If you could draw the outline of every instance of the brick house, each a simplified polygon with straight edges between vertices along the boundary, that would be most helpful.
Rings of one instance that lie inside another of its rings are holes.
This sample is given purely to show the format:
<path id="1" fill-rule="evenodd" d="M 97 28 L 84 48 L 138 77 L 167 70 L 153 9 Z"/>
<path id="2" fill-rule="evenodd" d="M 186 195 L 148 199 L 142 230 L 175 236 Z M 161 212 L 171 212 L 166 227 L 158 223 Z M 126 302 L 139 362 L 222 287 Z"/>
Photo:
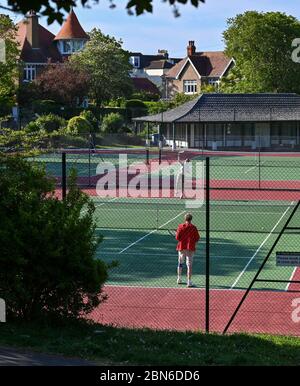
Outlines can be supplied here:
<path id="1" fill-rule="evenodd" d="M 195 94 L 199 94 L 203 85 L 206 84 L 212 85 L 217 87 L 220 80 L 223 76 L 226 76 L 234 64 L 233 58 L 227 58 L 223 51 L 207 52 L 196 52 L 196 47 L 193 41 L 189 41 L 187 48 L 187 56 L 175 65 L 165 74 L 164 81 L 164 97 L 168 99 L 173 97 L 176 93 Z"/>
<path id="2" fill-rule="evenodd" d="M 45 66 L 49 63 L 61 63 L 71 54 L 81 49 L 89 38 L 87 34 L 81 26 L 74 11 L 72 9 L 59 32 L 56 36 L 39 24 L 38 17 L 33 11 L 29 12 L 24 19 L 17 24 L 17 38 L 20 48 L 20 60 L 23 66 L 23 70 L 21 76 L 21 81 L 25 82 L 29 82 L 35 79 Z"/>

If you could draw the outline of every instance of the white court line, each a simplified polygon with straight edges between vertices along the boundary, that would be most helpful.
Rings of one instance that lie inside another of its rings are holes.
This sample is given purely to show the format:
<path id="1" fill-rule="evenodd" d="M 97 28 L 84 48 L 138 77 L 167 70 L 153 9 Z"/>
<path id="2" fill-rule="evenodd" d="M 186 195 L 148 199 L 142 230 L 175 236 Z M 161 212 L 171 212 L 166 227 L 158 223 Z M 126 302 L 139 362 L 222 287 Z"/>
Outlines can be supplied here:
<path id="1" fill-rule="evenodd" d="M 248 169 L 244 172 L 246 174 L 251 170 L 256 168 L 259 167 L 259 165 L 256 165 Z M 264 161 L 260 163 L 260 166 L 261 166 L 267 161 Z"/>
<path id="2" fill-rule="evenodd" d="M 112 202 L 120 197 L 116 197 L 112 199 L 97 205 L 98 204 L 94 204 L 96 209 L 101 206 L 106 205 L 108 203 Z M 84 209 L 82 213 L 85 213 L 87 210 L 88 209 Z M 98 229 L 97 227 L 96 229 Z"/>
<path id="3" fill-rule="evenodd" d="M 114 197 L 114 198 L 100 204 L 95 204 L 96 209 L 97 208 L 101 206 L 106 205 L 106 204 L 114 201 L 119 198 L 121 197 Z"/>
<path id="4" fill-rule="evenodd" d="M 134 245 L 135 245 L 139 242 L 146 238 L 152 234 L 156 232 L 160 229 L 186 212 L 186 210 L 184 210 L 176 216 L 168 221 L 164 224 L 159 227 L 159 228 L 152 231 L 142 237 L 133 243 L 132 243 L 128 246 L 119 252 L 118 254 L 121 254 L 130 248 Z"/>
<path id="5" fill-rule="evenodd" d="M 232 283 L 231 289 L 233 289 L 236 285 L 249 266 L 258 253 L 266 242 L 269 239 L 273 232 L 286 214 L 294 203 L 294 201 L 293 201 L 288 208 L 287 208 L 278 221 L 272 229 L 271 231 L 258 248 L 254 254 L 248 262 L 233 284 Z"/>
<path id="6" fill-rule="evenodd" d="M 290 281 L 292 280 L 298 267 L 294 267 L 294 268 L 290 277 L 289 280 Z M 287 283 L 285 290 L 286 291 L 288 291 L 289 287 L 291 283 Z"/>

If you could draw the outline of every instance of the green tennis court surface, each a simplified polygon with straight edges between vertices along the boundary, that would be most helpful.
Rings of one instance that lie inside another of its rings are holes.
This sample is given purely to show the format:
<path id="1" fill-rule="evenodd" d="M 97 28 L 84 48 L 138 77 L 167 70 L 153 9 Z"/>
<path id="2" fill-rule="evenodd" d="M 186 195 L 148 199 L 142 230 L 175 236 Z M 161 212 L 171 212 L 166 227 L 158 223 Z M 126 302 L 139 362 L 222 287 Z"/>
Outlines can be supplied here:
<path id="1" fill-rule="evenodd" d="M 95 218 L 98 233 L 104 235 L 104 240 L 99 248 L 97 256 L 105 261 L 118 260 L 119 266 L 111 271 L 108 284 L 112 285 L 173 288 L 177 287 L 176 280 L 177 259 L 176 240 L 169 234 L 168 230 L 177 228 L 187 210 L 181 201 L 174 199 L 172 205 L 168 199 L 130 199 L 121 198 L 103 199 L 95 198 L 96 207 Z M 247 202 L 228 201 L 211 203 L 211 275 L 210 280 L 212 288 L 226 288 L 235 289 L 247 287 L 294 207 L 295 202 Z M 205 287 L 205 206 L 198 209 L 192 209 L 194 223 L 201 232 L 201 240 L 194 258 L 193 275 L 193 282 L 198 287 Z M 261 277 L 265 279 L 289 280 L 293 275 L 295 267 L 276 267 L 275 252 L 264 269 Z M 300 250 L 300 242 L 298 234 L 290 232 L 284 235 L 278 245 L 277 250 L 291 251 Z M 253 287 L 261 289 L 287 290 L 287 283 L 264 283 Z M 290 225 L 295 227 L 300 225 L 298 213 Z"/>
<path id="2" fill-rule="evenodd" d="M 113 164 L 116 167 L 121 168 L 136 162 L 145 164 L 146 160 L 146 154 L 145 150 L 140 150 L 142 151 L 117 153 L 109 152 L 96 152 L 96 153 L 84 151 L 83 153 L 67 153 L 66 159 L 67 173 L 69 173 L 71 169 L 75 169 L 78 177 L 82 177 L 95 176 L 96 174 L 97 166 L 102 164 L 105 162 Z M 42 154 L 29 160 L 35 161 L 45 166 L 46 170 L 48 174 L 57 177 L 61 177 L 62 171 L 62 157 L 61 153 L 51 153 L 47 154 Z M 149 154 L 149 159 L 153 158 L 157 158 L 157 154 Z"/>
<path id="3" fill-rule="evenodd" d="M 211 179 L 216 180 L 220 179 L 225 180 L 259 180 L 272 181 L 299 180 L 300 157 L 293 155 L 271 155 L 265 154 L 261 156 L 257 153 L 251 153 L 248 155 L 224 155 L 221 151 L 219 155 L 210 155 L 211 175 Z M 124 165 L 130 165 L 135 162 L 144 164 L 146 161 L 146 155 L 145 148 L 134 152 L 125 150 L 121 153 L 111 151 L 94 153 L 85 151 L 81 153 L 67 153 L 67 172 L 72 168 L 76 170 L 78 177 L 96 176 L 97 165 L 105 162 L 109 162 L 121 169 Z M 41 155 L 32 159 L 44 165 L 49 174 L 57 177 L 61 176 L 61 153 L 50 153 Z M 176 162 L 178 154 L 177 151 L 173 154 L 169 151 L 161 157 L 163 162 L 170 162 L 169 167 L 165 164 L 163 168 L 166 172 L 169 168 L 173 174 L 178 172 L 180 165 Z M 192 174 L 196 177 L 195 166 L 198 161 L 205 161 L 206 154 L 199 152 L 185 152 L 180 155 L 181 161 L 189 157 L 193 165 Z M 154 151 L 149 153 L 149 159 L 158 161 L 158 153 Z M 157 168 L 154 169 L 153 174 L 157 174 Z"/>

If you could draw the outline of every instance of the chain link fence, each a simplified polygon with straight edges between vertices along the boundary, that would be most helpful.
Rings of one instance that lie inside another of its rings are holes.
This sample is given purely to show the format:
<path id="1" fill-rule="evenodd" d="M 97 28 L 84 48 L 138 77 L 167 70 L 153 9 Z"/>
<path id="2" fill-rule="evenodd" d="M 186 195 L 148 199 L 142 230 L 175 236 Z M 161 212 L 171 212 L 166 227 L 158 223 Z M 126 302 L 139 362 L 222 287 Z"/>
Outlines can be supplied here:
<path id="1" fill-rule="evenodd" d="M 44 165 L 48 173 L 56 178 L 58 195 L 64 187 L 63 178 L 64 170 L 67 178 L 73 168 L 77 171 L 77 184 L 95 203 L 95 221 L 98 233 L 105 236 L 96 257 L 108 262 L 115 260 L 119 262 L 118 267 L 112 269 L 105 287 L 109 299 L 91 313 L 90 318 L 101 323 L 129 327 L 226 332 L 235 331 L 299 335 L 299 322 L 298 309 L 300 302 L 297 293 L 300 289 L 300 276 L 298 255 L 300 255 L 298 202 L 300 197 L 299 156 L 298 152 L 249 152 L 196 149 L 144 148 L 117 148 L 99 149 L 88 142 L 86 148 L 56 146 L 54 150 L 33 158 Z M 200 239 L 193 257 L 192 276 L 193 287 L 188 287 L 187 267 L 191 269 L 191 259 L 178 260 L 175 233 L 188 211 L 193 215 L 192 223 L 199 229 Z M 178 178 L 186 164 L 186 160 L 190 160 L 189 189 L 194 192 L 203 189 L 202 203 L 193 208 L 187 206 L 182 180 L 178 186 Z M 108 180 L 99 187 L 99 180 L 110 175 L 116 179 L 114 185 Z M 202 168 L 201 184 L 195 171 L 199 163 Z M 182 284 L 177 284 L 178 268 L 182 269 Z M 128 178 L 130 169 L 139 171 Z M 171 183 L 163 185 L 166 178 Z M 128 188 L 134 187 L 134 195 Z M 120 179 L 122 172 L 127 176 Z M 64 152 L 65 162 L 61 162 Z"/>

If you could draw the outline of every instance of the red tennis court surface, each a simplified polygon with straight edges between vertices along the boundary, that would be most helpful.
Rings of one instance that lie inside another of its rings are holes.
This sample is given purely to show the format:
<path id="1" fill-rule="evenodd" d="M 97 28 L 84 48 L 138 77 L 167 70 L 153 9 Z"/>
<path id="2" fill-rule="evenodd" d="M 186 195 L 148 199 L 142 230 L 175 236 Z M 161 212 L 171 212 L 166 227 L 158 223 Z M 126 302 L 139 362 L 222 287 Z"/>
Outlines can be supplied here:
<path id="1" fill-rule="evenodd" d="M 107 286 L 103 290 L 108 296 L 108 300 L 102 304 L 90 314 L 89 318 L 96 322 L 107 325 L 113 325 L 119 327 L 160 329 L 183 331 L 204 331 L 205 321 L 205 289 L 187 288 L 154 288 Z M 265 291 L 251 291 L 228 332 L 264 333 L 300 336 L 300 308 L 297 313 L 295 299 L 299 298 L 298 305 L 300 305 L 300 293 Z M 210 313 L 210 331 L 217 332 L 222 332 L 234 310 L 244 293 L 244 290 L 211 290 Z M 298 317 L 299 321 L 293 318 Z"/>

